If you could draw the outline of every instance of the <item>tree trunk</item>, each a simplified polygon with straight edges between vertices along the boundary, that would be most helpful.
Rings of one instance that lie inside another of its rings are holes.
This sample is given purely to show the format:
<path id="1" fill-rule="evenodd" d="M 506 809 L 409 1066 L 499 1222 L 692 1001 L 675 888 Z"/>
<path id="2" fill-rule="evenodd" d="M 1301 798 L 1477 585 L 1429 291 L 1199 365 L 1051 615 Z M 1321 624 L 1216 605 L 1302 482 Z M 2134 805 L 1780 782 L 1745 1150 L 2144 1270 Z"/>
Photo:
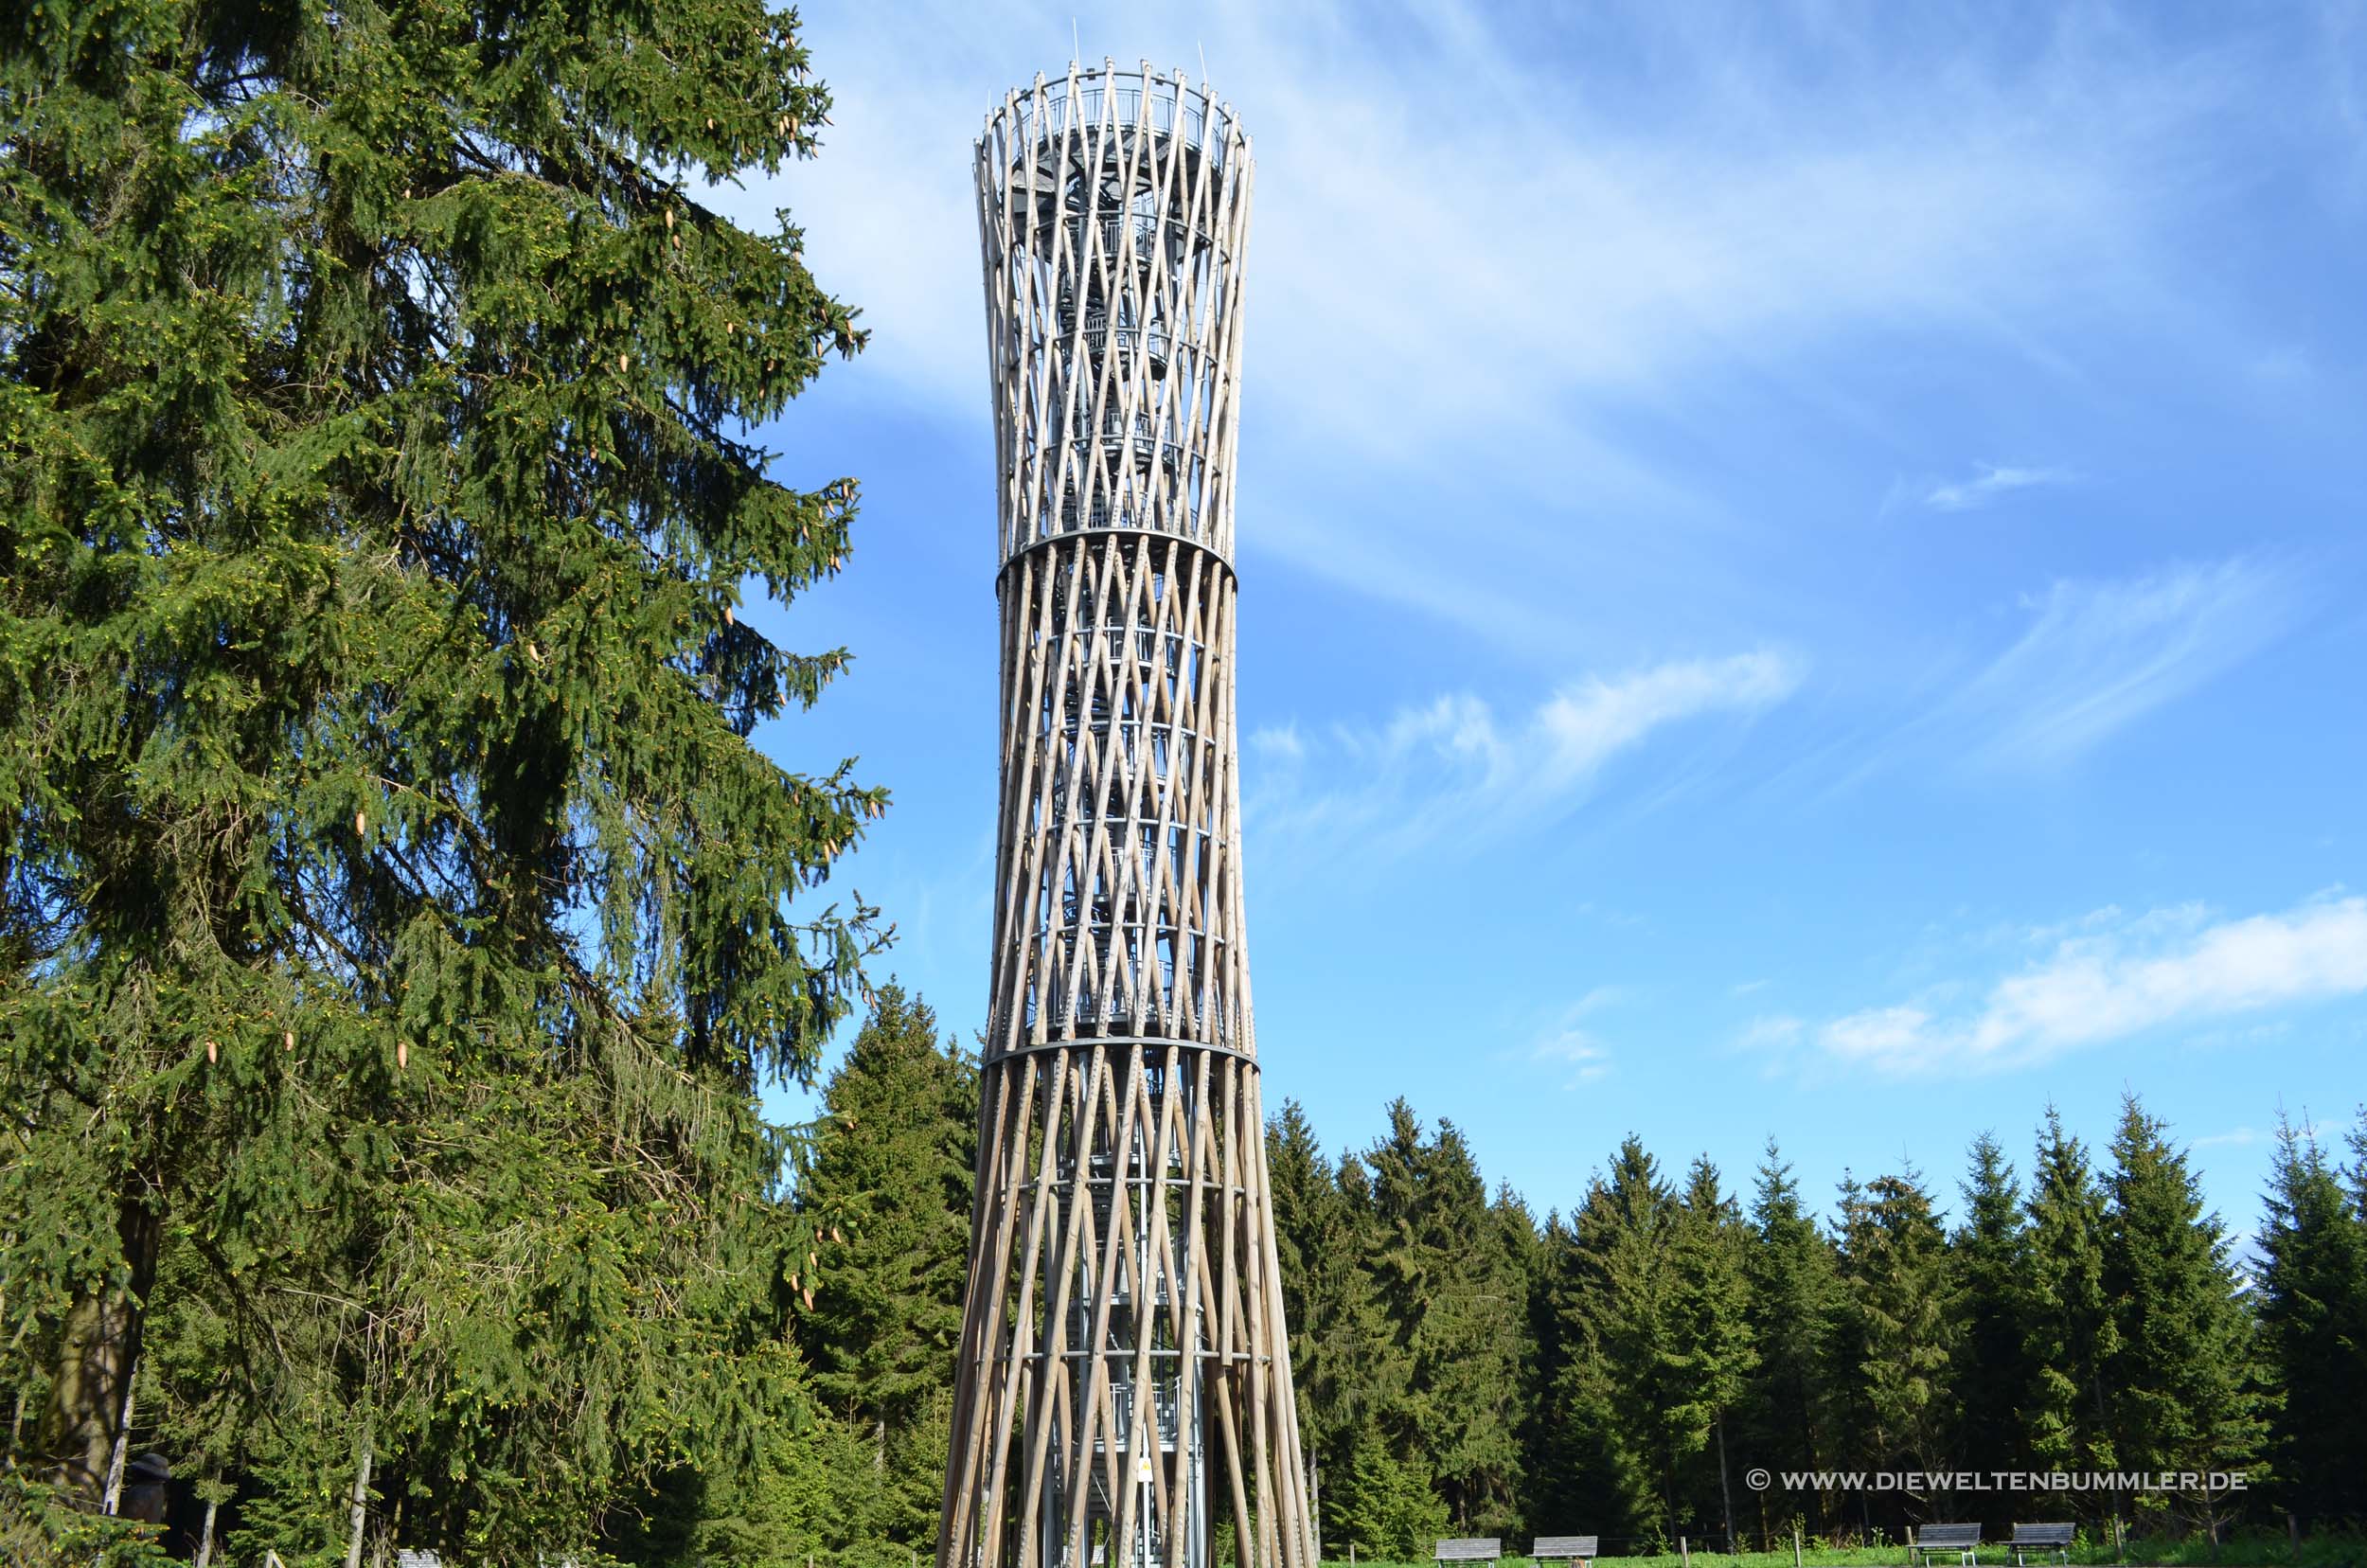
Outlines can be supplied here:
<path id="1" fill-rule="evenodd" d="M 1314 1450 L 1310 1444 L 1308 1456 L 1308 1507 L 1310 1530 L 1314 1538 L 1314 1557 L 1319 1565 L 1322 1560 L 1322 1540 L 1320 1470 L 1316 1461 Z"/>
<path id="2" fill-rule="evenodd" d="M 362 1446 L 350 1503 L 350 1535 L 345 1568 L 360 1568 L 365 1530 L 367 1513 L 367 1490 L 373 1457 L 370 1440 L 365 1434 Z"/>
<path id="3" fill-rule="evenodd" d="M 126 1384 L 120 1418 L 112 1443 L 101 1508 L 102 1514 L 111 1517 L 118 1515 L 130 1437 L 133 1416 L 139 1358 L 135 1354 Z"/>
<path id="4" fill-rule="evenodd" d="M 138 1352 L 145 1299 L 153 1282 L 160 1228 L 157 1219 L 137 1197 L 127 1196 L 119 1203 L 117 1222 L 124 1274 L 74 1302 L 66 1318 L 46 1407 L 39 1433 L 41 1452 L 60 1484 L 94 1506 L 99 1502 L 120 1431 Z"/>
<path id="5" fill-rule="evenodd" d="M 1727 1549 L 1730 1555 L 1736 1553 L 1737 1545 L 1735 1533 L 1730 1477 L 1723 1413 L 1721 1411 L 1717 1423 L 1722 1504 Z"/>
<path id="6" fill-rule="evenodd" d="M 218 1505 L 216 1501 L 209 1499 L 205 1506 L 199 1546 L 194 1561 L 194 1568 L 208 1568 L 212 1553 Z"/>

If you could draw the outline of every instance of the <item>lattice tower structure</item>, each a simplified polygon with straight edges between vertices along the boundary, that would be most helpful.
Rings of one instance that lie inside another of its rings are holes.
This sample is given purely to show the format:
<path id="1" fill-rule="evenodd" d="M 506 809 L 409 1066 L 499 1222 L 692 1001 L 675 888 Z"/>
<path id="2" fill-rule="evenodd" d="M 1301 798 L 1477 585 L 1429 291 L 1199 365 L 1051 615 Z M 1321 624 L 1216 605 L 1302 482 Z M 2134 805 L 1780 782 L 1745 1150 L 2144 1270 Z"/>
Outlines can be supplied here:
<path id="1" fill-rule="evenodd" d="M 1002 746 L 998 882 L 971 1256 L 938 1559 L 940 1568 L 1202 1568 L 1226 1523 L 1237 1568 L 1317 1568 L 1272 1226 L 1243 928 L 1235 677 L 1234 491 L 1250 146 L 1230 108 L 1186 77 L 1105 63 L 1009 93 L 975 147 L 999 483 Z"/>

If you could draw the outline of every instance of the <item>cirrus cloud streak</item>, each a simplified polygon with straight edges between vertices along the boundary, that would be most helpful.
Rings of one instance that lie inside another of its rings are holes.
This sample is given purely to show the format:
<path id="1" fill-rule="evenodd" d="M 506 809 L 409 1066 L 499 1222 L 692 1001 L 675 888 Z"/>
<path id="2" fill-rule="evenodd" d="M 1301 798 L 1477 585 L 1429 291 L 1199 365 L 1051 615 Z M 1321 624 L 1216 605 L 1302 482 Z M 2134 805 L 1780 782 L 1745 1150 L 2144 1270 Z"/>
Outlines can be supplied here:
<path id="1" fill-rule="evenodd" d="M 1356 840 L 1365 858 L 1390 859 L 1450 836 L 1468 846 L 1560 815 L 1585 799 L 1607 765 L 1673 725 L 1711 716 L 1750 717 L 1786 700 L 1798 688 L 1806 667 L 1789 653 L 1765 650 L 1718 658 L 1671 661 L 1612 677 L 1588 676 L 1559 688 L 1526 715 L 1507 721 L 1483 697 L 1464 691 L 1401 709 L 1379 726 L 1339 725 L 1311 736 L 1292 726 L 1261 731 L 1251 738 L 1261 785 L 1249 804 L 1254 827 L 1262 838 L 1286 846 Z"/>
<path id="2" fill-rule="evenodd" d="M 2308 901 L 2289 911 L 2213 921 L 2197 909 L 2173 910 L 2064 938 L 2046 958 L 1996 982 L 1971 1010 L 1951 1013 L 1938 1001 L 1912 1001 L 1852 1012 L 1812 1029 L 1814 1043 L 1829 1060 L 1897 1076 L 1993 1071 L 2033 1065 L 2073 1051 L 2173 1027 L 2367 993 L 2367 899 L 2350 897 Z"/>

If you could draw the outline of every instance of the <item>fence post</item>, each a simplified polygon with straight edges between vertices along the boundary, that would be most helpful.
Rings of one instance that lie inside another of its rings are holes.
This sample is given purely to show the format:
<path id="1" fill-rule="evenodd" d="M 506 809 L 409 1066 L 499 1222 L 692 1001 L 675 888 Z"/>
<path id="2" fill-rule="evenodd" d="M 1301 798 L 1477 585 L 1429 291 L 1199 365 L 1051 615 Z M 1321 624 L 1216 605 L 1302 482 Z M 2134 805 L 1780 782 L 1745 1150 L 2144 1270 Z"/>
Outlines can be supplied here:
<path id="1" fill-rule="evenodd" d="M 2294 1559 L 2298 1562 L 2301 1553 L 2301 1533 L 2297 1514 L 2287 1511 L 2288 1534 Z"/>
<path id="2" fill-rule="evenodd" d="M 1690 1568 L 1689 1547 L 1686 1537 L 1681 1534 L 1680 1539 L 1680 1545 L 1681 1559 L 1684 1568 Z"/>
<path id="3" fill-rule="evenodd" d="M 1795 1522 L 1792 1543 L 1793 1547 L 1794 1568 L 1802 1568 L 1802 1542 L 1800 1525 Z"/>

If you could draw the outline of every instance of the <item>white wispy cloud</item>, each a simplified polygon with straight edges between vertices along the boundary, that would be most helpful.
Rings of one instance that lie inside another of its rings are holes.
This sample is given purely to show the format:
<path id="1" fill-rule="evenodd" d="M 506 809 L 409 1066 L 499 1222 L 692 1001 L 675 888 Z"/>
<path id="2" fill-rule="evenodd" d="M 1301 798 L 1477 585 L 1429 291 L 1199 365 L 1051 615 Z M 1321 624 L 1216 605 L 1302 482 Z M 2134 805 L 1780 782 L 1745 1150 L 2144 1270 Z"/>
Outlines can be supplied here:
<path id="1" fill-rule="evenodd" d="M 2131 48 L 2127 27 L 2075 12 L 2014 32 L 1925 17 L 1842 28 L 1815 6 L 1770 12 L 1763 27 L 1717 26 L 1659 5 L 1608 6 L 1548 21 L 1469 3 L 1372 7 L 1088 7 L 1084 51 L 1196 68 L 1201 50 L 1255 137 L 1259 163 L 1245 395 L 1259 432 L 1243 448 L 1263 504 L 1254 541 L 1311 571 L 1555 659 L 1581 656 L 1575 636 L 1640 598 L 1709 623 L 1772 592 L 1755 563 L 1788 559 L 1783 529 L 1717 497 L 1664 438 L 1725 422 L 1738 397 L 1823 405 L 1854 426 L 1889 422 L 1866 395 L 1833 383 L 1830 355 L 1913 332 L 2064 376 L 2099 324 L 2193 311 L 2177 236 L 2195 222 L 2257 87 L 2239 50 Z M 785 205 L 808 226 L 816 274 L 863 303 L 877 333 L 854 384 L 971 421 L 985 417 L 970 141 L 1004 91 L 1067 57 L 1074 6 L 934 0 L 884 26 L 862 9 L 809 17 L 810 41 L 838 99 L 823 157 L 729 199 L 744 217 Z M 1455 501 L 1456 526 L 1486 547 L 1441 555 L 1434 510 L 1342 499 L 1363 486 L 1403 494 L 1407 479 Z M 1575 619 L 1551 583 L 1648 583 Z M 1571 53 L 1619 64 L 1574 71 Z"/>
<path id="2" fill-rule="evenodd" d="M 2068 21 L 2038 61 L 1909 27 L 1840 55 L 1818 49 L 1813 26 L 1751 36 L 1671 21 L 1657 7 L 1609 8 L 1601 24 L 1653 84 L 1646 103 L 1572 91 L 1561 63 L 1484 5 L 1436 5 L 1393 15 L 1383 48 L 1356 9 L 1341 6 L 1123 9 L 1086 18 L 1085 50 L 1193 67 L 1201 46 L 1258 142 L 1260 175 L 1255 258 L 1260 354 L 1322 371 L 1264 378 L 1265 390 L 1378 453 L 1450 447 L 1441 415 L 1499 420 L 1554 388 L 1651 386 L 1674 372 L 1920 310 L 1992 326 L 2078 287 L 2082 264 L 2127 270 L 2126 240 L 2180 184 L 2175 161 L 2224 103 L 2230 81 L 2174 61 L 2134 60 Z M 751 193 L 750 204 L 786 194 L 813 214 L 817 262 L 842 258 L 878 312 L 896 368 L 968 406 L 979 398 L 976 256 L 967 149 L 986 111 L 1034 70 L 1060 68 L 1072 8 L 947 1 L 893 28 L 839 27 L 818 14 L 809 27 L 839 101 L 825 158 Z M 1928 47 L 1951 69 L 1916 68 L 1898 53 Z M 1464 84 L 1446 114 L 1434 90 L 1442 79 Z M 969 330 L 939 332 L 950 305 Z"/>
<path id="3" fill-rule="evenodd" d="M 2307 619 L 2320 593 L 2298 561 L 2248 555 L 2216 561 L 2172 563 L 2125 578 L 2056 580 L 2020 598 L 2004 638 L 1924 674 L 1920 708 L 1880 731 L 1869 728 L 1834 746 L 1825 761 L 1843 761 L 1842 787 L 1894 768 L 1986 773 L 2043 773 L 2076 761 L 2126 729 L 2241 666 Z"/>
<path id="4" fill-rule="evenodd" d="M 1608 1076 L 1613 1069 L 1613 1050 L 1584 1021 L 1628 999 L 1627 989 L 1612 985 L 1596 986 L 1563 1010 L 1558 1020 L 1531 1046 L 1531 1060 L 1558 1064 L 1568 1070 L 1563 1087 L 1574 1089 Z"/>
<path id="5" fill-rule="evenodd" d="M 2018 491 L 2073 484 L 2079 477 L 2073 470 L 2062 467 L 2018 467 L 1983 464 L 1975 476 L 1967 479 L 1932 484 L 1922 494 L 1922 504 L 1933 510 L 1958 512 L 1981 509 Z"/>
<path id="6" fill-rule="evenodd" d="M 1611 1051 L 1589 1031 L 1575 1026 L 1562 1029 L 1538 1043 L 1532 1053 L 1532 1060 L 1560 1064 L 1568 1069 L 1563 1087 L 1575 1088 L 1607 1077 L 1612 1070 Z"/>
<path id="7" fill-rule="evenodd" d="M 1745 1049 L 1766 1050 L 1789 1046 L 1800 1038 L 1806 1026 L 1802 1020 L 1789 1015 L 1772 1014 L 1754 1018 L 1746 1027 L 1737 1043 Z"/>
<path id="8" fill-rule="evenodd" d="M 1988 1071 L 2033 1065 L 2072 1051 L 2162 1030 L 2367 992 L 2367 899 L 2347 897 L 2315 900 L 2282 913 L 2216 920 L 2193 906 L 2159 911 L 2062 939 L 2042 958 L 1991 985 L 1973 1007 L 1954 1009 L 1931 998 L 1872 1007 L 1829 1020 L 1808 1031 L 1823 1055 L 1842 1064 L 1895 1075 Z"/>
<path id="9" fill-rule="evenodd" d="M 2030 620 L 2022 634 L 1960 691 L 1939 716 L 1943 727 L 1979 738 L 1975 750 L 1980 760 L 2005 765 L 2050 765 L 2072 758 L 2146 714 L 2187 694 L 2250 657 L 2289 627 L 2304 597 L 2303 586 L 2289 567 L 2264 560 L 2238 558 L 2214 563 L 2173 565 L 2142 577 L 2099 582 L 2058 581 L 2023 602 Z"/>
<path id="10" fill-rule="evenodd" d="M 1285 760 L 1295 761 L 1305 757 L 1306 744 L 1294 724 L 1260 728 L 1248 736 L 1248 744 L 1253 751 Z"/>
<path id="11" fill-rule="evenodd" d="M 1506 721 L 1477 694 L 1454 693 L 1399 711 L 1378 727 L 1338 726 L 1319 737 L 1294 736 L 1297 747 L 1268 746 L 1250 808 L 1254 829 L 1265 842 L 1283 846 L 1329 843 L 1353 835 L 1368 858 L 1386 858 L 1450 836 L 1468 846 L 1563 812 L 1583 799 L 1607 763 L 1671 725 L 1714 714 L 1750 716 L 1781 702 L 1798 688 L 1805 667 L 1789 653 L 1760 650 L 1723 658 L 1668 662 L 1611 678 L 1590 677 L 1563 686 L 1524 716 Z"/>
<path id="12" fill-rule="evenodd" d="M 1567 1019 L 1574 1022 L 1628 1000 L 1629 995 L 1628 988 L 1605 983 L 1592 989 L 1571 1006 L 1566 1014 Z"/>
<path id="13" fill-rule="evenodd" d="M 1763 1076 L 1775 1077 L 1793 1068 L 1801 1056 L 1809 1027 L 1804 1020 L 1788 1014 L 1763 1014 L 1751 1019 L 1725 1047 L 1729 1052 L 1758 1059 Z"/>

